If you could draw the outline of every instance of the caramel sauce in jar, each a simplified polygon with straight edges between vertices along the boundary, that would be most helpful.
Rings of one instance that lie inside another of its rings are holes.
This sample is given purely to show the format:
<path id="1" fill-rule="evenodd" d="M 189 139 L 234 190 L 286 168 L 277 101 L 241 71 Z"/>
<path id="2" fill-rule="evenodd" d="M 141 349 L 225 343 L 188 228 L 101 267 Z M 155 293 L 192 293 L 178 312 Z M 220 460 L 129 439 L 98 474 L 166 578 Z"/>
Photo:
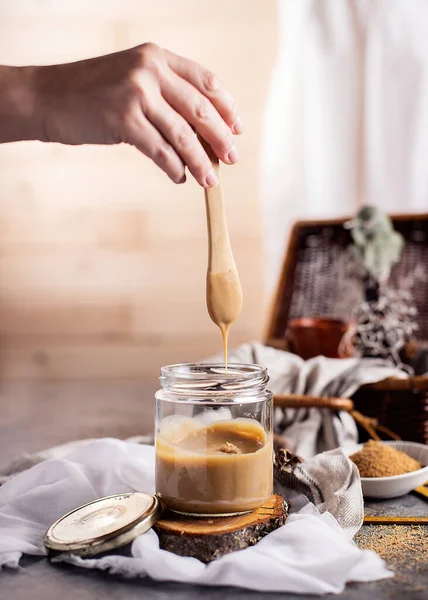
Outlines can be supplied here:
<path id="1" fill-rule="evenodd" d="M 156 492 L 168 508 L 181 513 L 197 515 L 228 515 L 244 513 L 258 508 L 271 495 L 273 488 L 272 394 L 266 390 L 267 377 L 266 370 L 256 365 L 230 365 L 226 373 L 224 365 L 189 365 L 166 367 L 162 389 L 156 395 Z"/>
<path id="2" fill-rule="evenodd" d="M 170 436 L 165 432 L 156 439 L 156 488 L 159 495 L 170 508 L 179 512 L 198 514 L 234 514 L 250 511 L 259 507 L 272 494 L 273 466 L 272 460 L 273 448 L 272 435 L 266 433 L 257 421 L 237 418 L 233 420 L 216 422 L 206 427 L 198 427 L 193 429 L 192 425 L 183 423 L 183 429 Z M 186 433 L 186 424 L 189 429 Z"/>

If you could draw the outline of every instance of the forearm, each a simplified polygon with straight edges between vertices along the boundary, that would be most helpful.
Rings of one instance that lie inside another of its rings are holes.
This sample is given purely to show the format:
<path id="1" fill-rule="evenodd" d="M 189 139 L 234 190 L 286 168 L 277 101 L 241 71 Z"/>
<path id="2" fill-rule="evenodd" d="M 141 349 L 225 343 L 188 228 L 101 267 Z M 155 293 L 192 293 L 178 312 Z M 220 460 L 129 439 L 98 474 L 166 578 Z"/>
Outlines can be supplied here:
<path id="1" fill-rule="evenodd" d="M 41 138 L 40 126 L 36 111 L 36 104 L 35 81 L 36 69 L 32 67 L 20 67 L 0 66 L 0 143 L 2 143 L 25 140 L 37 140 Z"/>

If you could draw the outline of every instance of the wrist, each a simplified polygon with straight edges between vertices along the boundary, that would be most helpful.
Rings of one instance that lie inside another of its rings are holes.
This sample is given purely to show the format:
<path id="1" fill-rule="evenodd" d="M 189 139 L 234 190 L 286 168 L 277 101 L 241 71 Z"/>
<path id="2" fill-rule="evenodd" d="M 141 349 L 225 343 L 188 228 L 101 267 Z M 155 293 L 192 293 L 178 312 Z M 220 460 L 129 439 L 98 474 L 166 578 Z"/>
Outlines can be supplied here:
<path id="1" fill-rule="evenodd" d="M 38 112 L 37 91 L 36 80 L 38 67 L 18 67 L 0 66 L 0 143 L 27 140 L 42 140 L 42 127 Z"/>

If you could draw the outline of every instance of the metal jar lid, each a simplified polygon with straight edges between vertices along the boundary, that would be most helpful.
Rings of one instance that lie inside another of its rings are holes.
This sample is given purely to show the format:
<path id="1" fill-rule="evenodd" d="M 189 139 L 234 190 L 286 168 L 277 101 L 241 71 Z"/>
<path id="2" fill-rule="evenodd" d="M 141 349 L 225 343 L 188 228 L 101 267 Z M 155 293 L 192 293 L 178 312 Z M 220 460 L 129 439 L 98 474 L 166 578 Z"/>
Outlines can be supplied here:
<path id="1" fill-rule="evenodd" d="M 110 496 L 93 501 L 70 512 L 59 519 L 49 528 L 44 537 L 44 544 L 50 552 L 73 554 L 81 556 L 91 556 L 114 549 L 129 543 L 137 537 L 150 529 L 159 519 L 163 511 L 163 507 L 159 499 L 155 496 L 137 492 Z"/>

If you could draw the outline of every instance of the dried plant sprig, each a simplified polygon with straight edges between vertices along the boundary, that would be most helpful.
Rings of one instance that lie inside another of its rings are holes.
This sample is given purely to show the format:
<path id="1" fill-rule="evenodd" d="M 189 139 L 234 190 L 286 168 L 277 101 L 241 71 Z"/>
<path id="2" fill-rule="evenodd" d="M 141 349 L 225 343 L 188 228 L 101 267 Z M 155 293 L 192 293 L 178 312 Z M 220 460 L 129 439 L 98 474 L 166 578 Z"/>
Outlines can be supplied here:
<path id="1" fill-rule="evenodd" d="M 354 340 L 356 355 L 370 357 L 379 357 L 390 361 L 401 369 L 410 370 L 403 363 L 400 357 L 400 352 L 404 346 L 412 337 L 418 328 L 415 318 L 417 311 L 408 285 L 406 289 L 397 289 L 389 287 L 382 287 L 377 300 L 363 302 L 356 307 L 353 316 L 356 322 L 356 328 Z"/>

